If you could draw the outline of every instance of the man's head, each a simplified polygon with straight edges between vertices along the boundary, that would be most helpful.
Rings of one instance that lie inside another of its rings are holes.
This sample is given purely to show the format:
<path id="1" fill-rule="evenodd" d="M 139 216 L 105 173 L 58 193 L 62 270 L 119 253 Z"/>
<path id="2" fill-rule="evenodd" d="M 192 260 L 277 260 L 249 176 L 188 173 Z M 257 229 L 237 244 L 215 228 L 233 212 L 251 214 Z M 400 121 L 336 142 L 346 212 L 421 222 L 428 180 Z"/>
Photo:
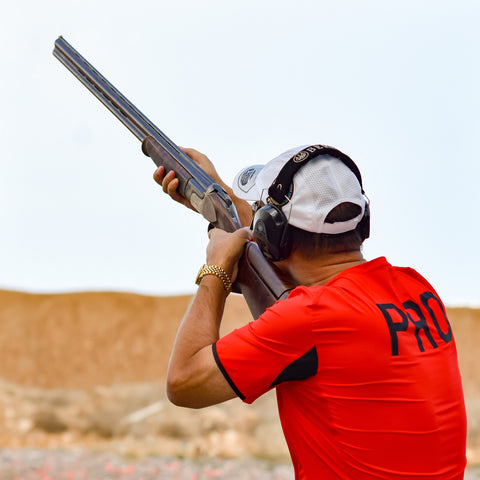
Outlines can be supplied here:
<path id="1" fill-rule="evenodd" d="M 368 201 L 364 194 L 360 172 L 354 163 L 348 156 L 333 148 L 320 145 L 295 147 L 283 153 L 265 165 L 256 165 L 242 170 L 235 178 L 233 187 L 235 195 L 246 200 L 257 201 L 257 207 L 252 226 L 258 244 L 266 256 L 273 260 L 280 260 L 287 257 L 293 248 L 300 248 L 306 255 L 313 255 L 358 249 L 363 241 L 368 235 L 369 214 L 368 209 Z"/>

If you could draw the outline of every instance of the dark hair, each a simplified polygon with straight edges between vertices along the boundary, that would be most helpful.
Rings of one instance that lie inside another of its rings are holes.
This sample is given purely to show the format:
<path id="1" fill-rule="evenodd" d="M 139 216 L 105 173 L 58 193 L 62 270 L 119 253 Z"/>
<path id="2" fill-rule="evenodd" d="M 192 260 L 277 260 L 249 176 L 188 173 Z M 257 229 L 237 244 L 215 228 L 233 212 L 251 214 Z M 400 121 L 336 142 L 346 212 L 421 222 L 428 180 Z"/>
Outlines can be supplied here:
<path id="1" fill-rule="evenodd" d="M 293 249 L 300 250 L 308 257 L 312 257 L 327 253 L 336 253 L 359 250 L 363 242 L 363 238 L 358 227 L 354 230 L 343 233 L 337 234 L 312 233 L 290 225 L 290 227 Z M 350 220 L 360 214 L 361 209 L 358 205 L 348 202 L 343 203 L 332 209 L 326 218 L 326 222 L 331 223 Z"/>

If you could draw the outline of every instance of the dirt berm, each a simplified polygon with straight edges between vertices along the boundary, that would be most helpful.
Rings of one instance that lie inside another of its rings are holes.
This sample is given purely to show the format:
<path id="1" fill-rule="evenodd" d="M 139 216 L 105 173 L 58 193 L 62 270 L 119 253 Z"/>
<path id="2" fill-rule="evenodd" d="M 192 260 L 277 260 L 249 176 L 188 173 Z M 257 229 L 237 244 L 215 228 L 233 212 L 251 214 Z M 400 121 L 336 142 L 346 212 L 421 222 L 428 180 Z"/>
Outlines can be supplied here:
<path id="1" fill-rule="evenodd" d="M 191 296 L 153 297 L 126 293 L 98 292 L 63 294 L 32 294 L 0 290 L 0 447 L 80 447 L 107 448 L 121 453 L 173 455 L 194 458 L 206 455 L 217 455 L 229 457 L 252 456 L 278 461 L 288 461 L 288 454 L 277 416 L 274 394 L 265 395 L 249 407 L 236 400 L 202 410 L 194 411 L 172 406 L 165 397 L 164 384 L 167 363 L 178 325 L 190 301 Z M 468 308 L 447 308 L 456 340 L 466 399 L 468 422 L 468 456 L 470 463 L 480 463 L 480 360 L 478 349 L 480 342 L 480 310 Z M 227 301 L 226 317 L 221 330 L 226 332 L 249 321 L 250 315 L 241 296 L 231 295 Z"/>

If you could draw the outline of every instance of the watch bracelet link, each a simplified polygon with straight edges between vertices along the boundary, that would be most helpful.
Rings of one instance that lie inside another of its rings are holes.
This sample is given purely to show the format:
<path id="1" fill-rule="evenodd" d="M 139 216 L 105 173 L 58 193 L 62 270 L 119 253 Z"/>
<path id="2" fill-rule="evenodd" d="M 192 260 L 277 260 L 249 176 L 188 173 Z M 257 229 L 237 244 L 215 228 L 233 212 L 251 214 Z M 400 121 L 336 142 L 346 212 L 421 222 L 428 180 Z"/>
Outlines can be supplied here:
<path id="1" fill-rule="evenodd" d="M 230 279 L 228 275 L 222 267 L 217 265 L 206 265 L 206 264 L 201 267 L 196 279 L 196 284 L 199 285 L 203 277 L 207 275 L 212 275 L 216 276 L 221 279 L 227 295 L 232 291 L 232 284 Z"/>

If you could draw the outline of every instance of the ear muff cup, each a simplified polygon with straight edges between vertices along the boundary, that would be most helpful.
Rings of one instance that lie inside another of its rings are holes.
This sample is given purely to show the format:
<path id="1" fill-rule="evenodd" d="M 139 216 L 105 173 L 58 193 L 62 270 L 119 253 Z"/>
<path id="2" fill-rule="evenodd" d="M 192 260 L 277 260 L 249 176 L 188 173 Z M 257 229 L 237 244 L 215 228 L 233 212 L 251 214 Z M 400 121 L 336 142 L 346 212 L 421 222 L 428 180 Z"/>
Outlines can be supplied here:
<path id="1" fill-rule="evenodd" d="M 271 261 L 278 261 L 288 257 L 291 250 L 291 235 L 288 226 L 288 222 L 285 216 L 279 207 L 272 205 L 266 205 L 259 209 L 255 214 L 252 226 L 253 234 L 258 245 L 264 256 Z"/>

